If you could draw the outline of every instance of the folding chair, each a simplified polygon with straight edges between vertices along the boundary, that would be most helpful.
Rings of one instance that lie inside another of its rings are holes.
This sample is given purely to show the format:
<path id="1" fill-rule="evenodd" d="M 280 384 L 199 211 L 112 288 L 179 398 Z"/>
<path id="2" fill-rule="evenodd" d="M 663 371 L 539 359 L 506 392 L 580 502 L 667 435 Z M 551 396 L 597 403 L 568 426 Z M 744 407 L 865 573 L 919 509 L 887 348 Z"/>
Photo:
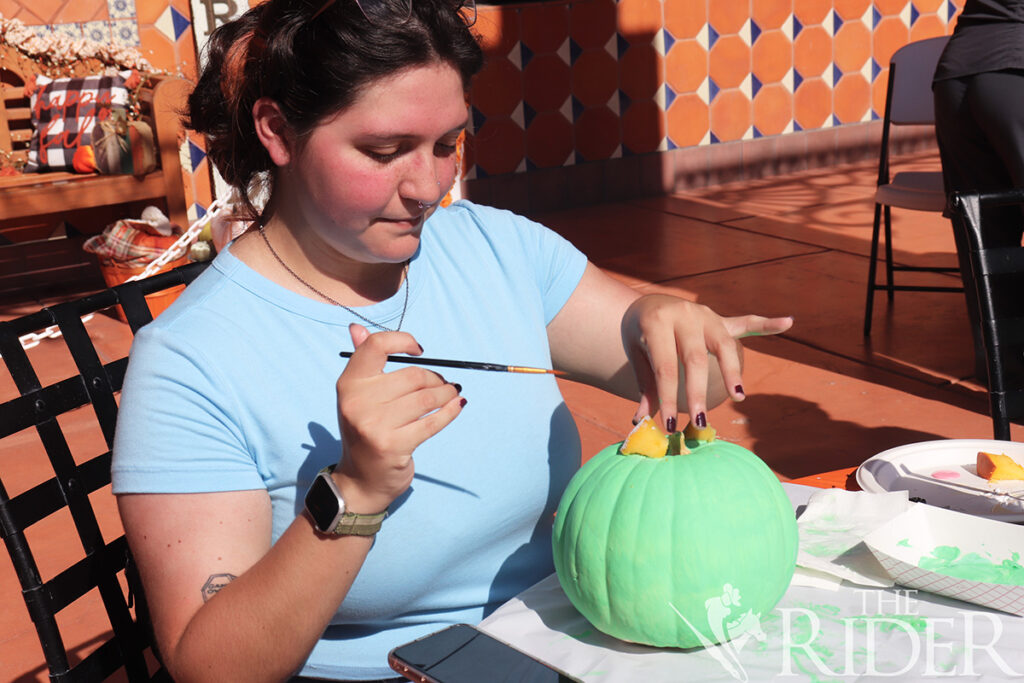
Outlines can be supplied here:
<path id="1" fill-rule="evenodd" d="M 934 108 L 931 83 L 938 59 L 948 40 L 948 35 L 907 44 L 893 54 L 890 61 L 875 202 L 864 326 L 864 336 L 870 335 L 875 291 L 885 289 L 891 302 L 895 291 L 962 292 L 961 286 L 944 286 L 898 285 L 894 283 L 894 271 L 907 271 L 941 273 L 960 272 L 958 267 L 894 265 L 891 224 L 891 207 L 922 211 L 942 212 L 945 208 L 946 198 L 941 170 L 922 172 L 899 172 L 890 177 L 889 147 L 892 126 L 934 124 Z M 878 249 L 881 229 L 884 222 L 886 283 L 876 283 Z"/>
<path id="2" fill-rule="evenodd" d="M 125 284 L 0 323 L 0 352 L 20 395 L 0 405 L 0 441 L 34 427 L 39 441 L 18 450 L 5 450 L 0 461 L 0 531 L 21 585 L 22 596 L 39 637 L 51 682 L 102 681 L 123 669 L 128 681 L 170 681 L 155 655 L 148 616 L 135 570 L 124 535 L 105 543 L 91 495 L 108 485 L 117 406 L 115 395 L 121 389 L 128 357 L 103 361 L 81 317 L 119 303 L 133 333 L 152 319 L 144 296 L 192 281 L 206 265 L 196 263 L 146 279 Z M 68 653 L 58 614 L 74 602 L 97 591 L 112 630 L 96 649 L 82 659 Z M 47 339 L 44 343 L 64 345 L 79 374 L 43 387 L 20 338 L 58 325 L 60 341 Z M 85 557 L 61 569 L 48 580 L 42 580 L 38 561 L 46 558 L 39 546 L 50 539 L 31 527 L 46 519 L 46 528 L 60 522 L 60 539 L 78 537 Z M 107 449 L 99 456 L 69 441 L 58 418 L 70 419 L 67 413 L 90 404 Z M 13 496 L 7 493 L 17 474 L 18 464 L 37 454 L 40 441 L 53 476 Z M 14 596 L 2 596 L 0 603 L 13 610 Z"/>
<path id="3" fill-rule="evenodd" d="M 951 199 L 954 229 L 961 231 L 968 247 L 973 279 L 977 292 L 983 339 L 985 345 L 991 415 L 995 439 L 1010 440 L 1010 421 L 1024 418 L 1024 295 L 1024 247 L 986 247 L 983 238 L 983 217 L 986 209 L 997 206 L 1024 205 L 1024 188 L 994 193 L 955 193 Z"/>

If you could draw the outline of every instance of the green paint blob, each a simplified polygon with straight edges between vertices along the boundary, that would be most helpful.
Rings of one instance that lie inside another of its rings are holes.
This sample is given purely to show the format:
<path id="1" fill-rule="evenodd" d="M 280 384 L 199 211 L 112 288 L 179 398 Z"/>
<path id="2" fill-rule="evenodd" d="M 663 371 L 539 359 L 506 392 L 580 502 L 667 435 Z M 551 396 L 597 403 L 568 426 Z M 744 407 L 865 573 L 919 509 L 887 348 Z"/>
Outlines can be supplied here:
<path id="1" fill-rule="evenodd" d="M 1020 554 L 1016 552 L 1012 553 L 1010 558 L 998 562 L 977 553 L 962 554 L 959 548 L 952 546 L 938 546 L 928 555 L 922 557 L 918 564 L 923 569 L 948 576 L 979 582 L 1007 585 L 1024 586 L 1024 567 L 1020 563 Z"/>
<path id="2" fill-rule="evenodd" d="M 756 455 L 734 443 L 718 441 L 697 445 L 690 454 L 657 458 L 619 454 L 619 443 L 605 448 L 580 468 L 567 487 L 560 502 L 553 531 L 554 563 L 560 584 L 571 602 L 597 629 L 619 639 L 662 647 L 697 647 L 709 642 L 720 642 L 761 626 L 759 619 L 769 613 L 788 588 L 795 566 L 798 541 L 796 519 L 790 502 L 776 476 Z"/>
<path id="3" fill-rule="evenodd" d="M 889 633 L 899 628 L 897 622 L 907 625 L 913 630 L 919 633 L 924 633 L 928 627 L 928 619 L 915 615 L 897 615 L 883 614 L 873 619 L 872 623 L 876 626 L 878 630 L 885 633 Z M 884 620 L 879 619 L 879 617 L 884 618 Z"/>
<path id="4" fill-rule="evenodd" d="M 911 547 L 911 543 L 910 545 L 909 540 L 910 539 L 904 538 L 897 543 L 898 546 L 905 547 Z"/>

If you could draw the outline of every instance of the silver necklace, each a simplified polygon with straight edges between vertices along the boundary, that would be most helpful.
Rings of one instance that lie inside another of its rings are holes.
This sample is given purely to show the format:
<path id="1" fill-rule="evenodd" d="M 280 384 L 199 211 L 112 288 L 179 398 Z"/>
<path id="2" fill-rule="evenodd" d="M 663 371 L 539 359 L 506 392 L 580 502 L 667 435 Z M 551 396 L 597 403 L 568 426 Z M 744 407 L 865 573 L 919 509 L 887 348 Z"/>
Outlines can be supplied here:
<path id="1" fill-rule="evenodd" d="M 407 310 L 409 294 L 409 262 L 405 261 L 403 269 L 404 299 L 403 306 L 398 325 L 394 328 L 387 327 L 370 319 L 326 294 L 308 282 L 286 264 L 271 244 L 265 233 L 262 222 L 258 229 L 261 236 L 268 249 L 280 265 L 292 276 L 310 290 L 325 300 L 344 309 L 365 322 L 383 331 L 400 331 Z"/>

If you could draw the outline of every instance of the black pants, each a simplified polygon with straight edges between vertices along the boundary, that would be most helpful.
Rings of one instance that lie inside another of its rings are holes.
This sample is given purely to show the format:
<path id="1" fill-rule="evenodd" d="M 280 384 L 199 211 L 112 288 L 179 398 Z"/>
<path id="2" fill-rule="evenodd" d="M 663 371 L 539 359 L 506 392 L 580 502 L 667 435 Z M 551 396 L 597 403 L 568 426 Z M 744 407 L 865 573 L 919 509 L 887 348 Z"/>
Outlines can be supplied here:
<path id="1" fill-rule="evenodd" d="M 939 81 L 934 84 L 936 131 L 947 194 L 957 191 L 994 191 L 1024 187 L 1024 70 L 1008 70 Z M 967 245 L 962 235 L 954 229 L 959 262 L 975 349 L 975 371 L 979 378 L 987 378 L 976 289 L 972 278 Z M 1024 224 L 1020 207 L 1010 206 L 989 209 L 983 217 L 985 247 L 1020 246 Z"/>

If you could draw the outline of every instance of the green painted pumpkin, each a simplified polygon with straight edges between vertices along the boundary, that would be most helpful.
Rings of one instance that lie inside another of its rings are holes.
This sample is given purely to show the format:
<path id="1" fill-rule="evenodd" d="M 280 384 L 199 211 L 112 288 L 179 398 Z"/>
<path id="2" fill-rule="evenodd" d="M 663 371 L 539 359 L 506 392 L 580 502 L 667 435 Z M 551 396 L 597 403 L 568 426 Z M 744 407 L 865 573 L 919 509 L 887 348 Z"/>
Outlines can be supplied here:
<path id="1" fill-rule="evenodd" d="M 728 640 L 748 631 L 756 634 L 761 616 L 769 614 L 787 589 L 794 572 L 798 541 L 794 510 L 778 480 L 764 462 L 744 448 L 725 441 L 689 442 L 691 453 L 657 458 L 619 453 L 620 444 L 610 445 L 587 462 L 574 476 L 560 500 L 553 535 L 554 562 L 560 583 L 570 601 L 597 629 L 618 639 L 661 647 L 698 647 Z"/>

